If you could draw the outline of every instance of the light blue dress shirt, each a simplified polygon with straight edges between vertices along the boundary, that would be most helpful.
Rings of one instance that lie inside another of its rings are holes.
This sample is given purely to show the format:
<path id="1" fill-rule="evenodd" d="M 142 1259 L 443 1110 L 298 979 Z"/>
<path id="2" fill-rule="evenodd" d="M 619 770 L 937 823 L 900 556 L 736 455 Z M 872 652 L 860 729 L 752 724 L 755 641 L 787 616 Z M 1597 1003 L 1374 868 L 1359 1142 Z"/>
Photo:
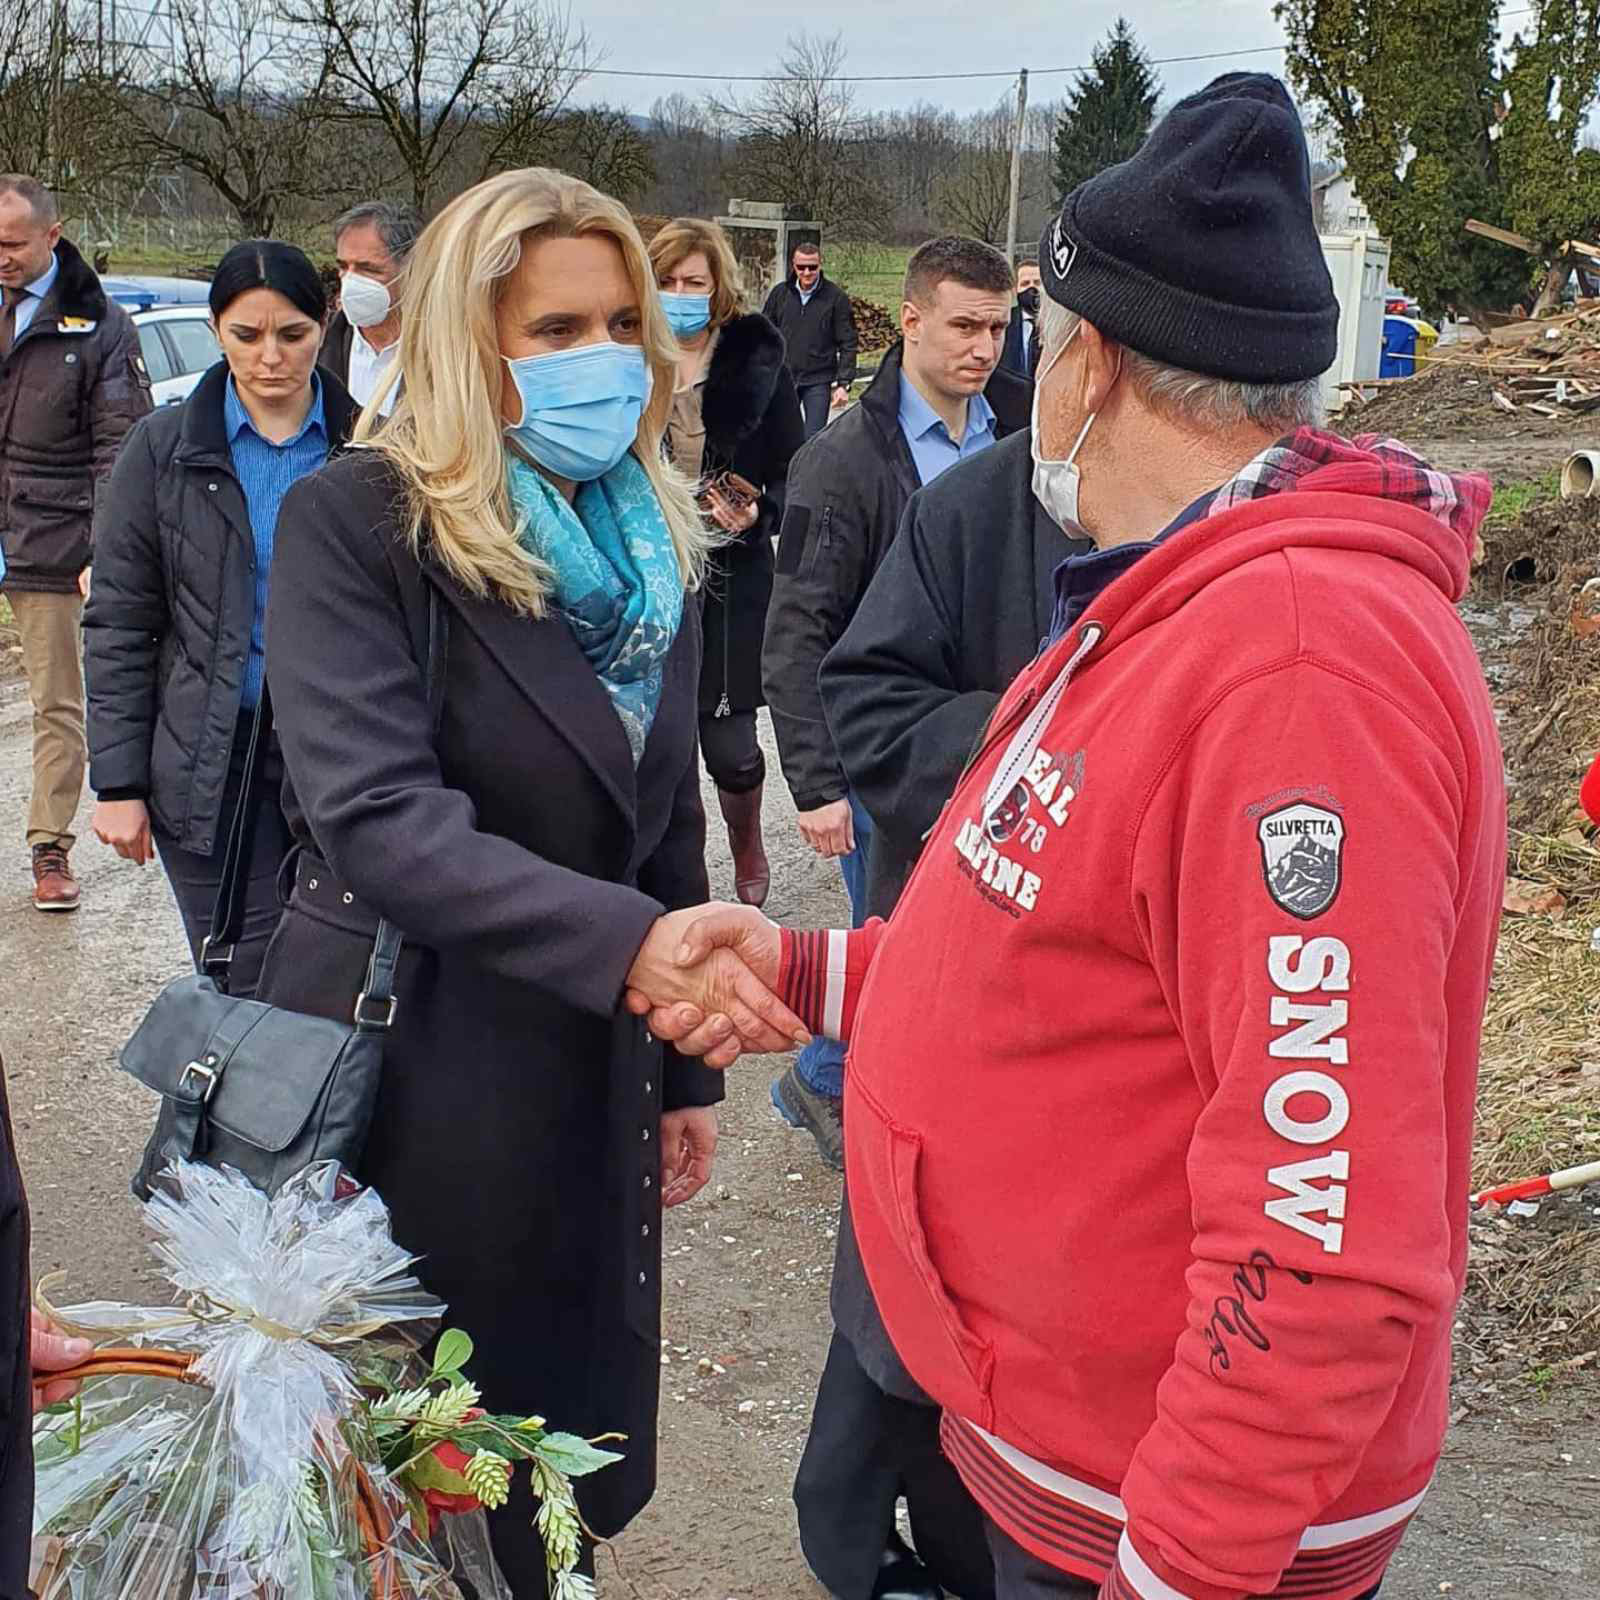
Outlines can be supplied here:
<path id="1" fill-rule="evenodd" d="M 922 486 L 930 483 L 949 467 L 995 444 L 994 413 L 982 393 L 974 394 L 968 403 L 965 433 L 959 443 L 952 439 L 945 424 L 903 373 L 900 379 L 898 416 L 901 429 L 910 448 Z"/>
<path id="2" fill-rule="evenodd" d="M 241 701 L 242 709 L 252 709 L 259 703 L 264 674 L 264 625 L 276 524 L 283 497 L 296 481 L 321 466 L 330 452 L 320 377 L 312 375 L 313 400 L 299 431 L 279 445 L 259 434 L 239 397 L 231 375 L 225 393 L 225 427 L 234 469 L 244 494 L 256 552 L 254 617 Z"/>
<path id="3" fill-rule="evenodd" d="M 59 259 L 52 253 L 51 263 L 46 272 L 23 288 L 22 297 L 17 305 L 14 320 L 14 342 L 18 340 L 31 324 L 44 297 L 50 290 L 59 274 Z"/>

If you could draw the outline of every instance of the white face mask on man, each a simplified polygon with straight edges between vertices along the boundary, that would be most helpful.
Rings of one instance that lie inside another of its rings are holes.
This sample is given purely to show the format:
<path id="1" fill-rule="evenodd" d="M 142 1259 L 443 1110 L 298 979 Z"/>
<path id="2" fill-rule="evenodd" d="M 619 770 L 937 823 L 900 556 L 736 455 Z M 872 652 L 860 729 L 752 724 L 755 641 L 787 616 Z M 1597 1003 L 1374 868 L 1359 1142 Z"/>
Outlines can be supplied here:
<path id="1" fill-rule="evenodd" d="M 378 280 L 350 271 L 341 278 L 340 301 L 341 309 L 352 326 L 364 329 L 381 324 L 389 315 L 393 306 L 391 292 L 388 286 Z"/>
<path id="2" fill-rule="evenodd" d="M 1092 538 L 1079 519 L 1079 499 L 1081 476 L 1076 459 L 1098 414 L 1090 413 L 1067 456 L 1060 459 L 1041 458 L 1039 403 L 1044 379 L 1083 327 L 1080 321 L 1060 347 L 1047 361 L 1035 380 L 1031 419 L 1032 491 L 1051 519 L 1069 536 Z"/>

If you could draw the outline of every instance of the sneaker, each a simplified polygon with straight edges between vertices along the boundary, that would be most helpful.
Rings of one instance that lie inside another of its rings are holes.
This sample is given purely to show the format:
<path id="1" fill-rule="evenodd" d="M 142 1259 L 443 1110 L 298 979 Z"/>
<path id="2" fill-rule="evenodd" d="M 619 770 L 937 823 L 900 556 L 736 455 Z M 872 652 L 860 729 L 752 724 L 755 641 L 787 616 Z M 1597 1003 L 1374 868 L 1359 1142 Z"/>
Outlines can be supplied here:
<path id="1" fill-rule="evenodd" d="M 32 870 L 35 884 L 33 902 L 37 910 L 47 912 L 71 912 L 79 908 L 80 888 L 70 868 L 68 851 L 57 843 L 35 845 L 32 850 Z"/>
<path id="2" fill-rule="evenodd" d="M 779 1116 L 791 1127 L 810 1132 L 826 1165 L 837 1171 L 844 1171 L 844 1143 L 841 1100 L 819 1093 L 804 1083 L 794 1067 L 790 1066 L 771 1086 L 771 1101 Z"/>

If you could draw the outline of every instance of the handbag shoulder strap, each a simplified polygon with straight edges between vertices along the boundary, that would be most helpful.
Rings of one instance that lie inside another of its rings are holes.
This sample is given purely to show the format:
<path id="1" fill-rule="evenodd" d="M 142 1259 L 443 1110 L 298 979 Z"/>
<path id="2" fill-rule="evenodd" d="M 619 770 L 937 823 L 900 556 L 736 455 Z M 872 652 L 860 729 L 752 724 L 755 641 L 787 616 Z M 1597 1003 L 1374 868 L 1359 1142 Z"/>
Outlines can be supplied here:
<path id="1" fill-rule="evenodd" d="M 252 725 L 237 808 L 231 821 L 211 927 L 201 947 L 200 971 L 226 993 L 229 969 L 242 924 L 249 849 L 258 802 L 264 756 L 274 723 L 269 690 L 265 683 Z M 385 918 L 378 927 L 366 983 L 356 1003 L 356 1025 L 386 1027 L 393 1016 L 393 980 L 400 953 L 401 935 Z M 448 635 L 446 616 L 435 587 L 424 579 L 428 608 L 424 672 L 431 731 L 437 736 L 442 715 Z M 387 1006 L 387 1016 L 379 1022 L 363 1015 L 368 1000 Z"/>
<path id="2" fill-rule="evenodd" d="M 356 998 L 353 1019 L 358 1032 L 385 1031 L 393 1022 L 397 1007 L 393 989 L 402 943 L 401 932 L 385 917 L 379 923 L 363 989 Z M 448 644 L 446 616 L 434 585 L 424 580 L 428 601 L 428 632 L 425 667 L 425 681 L 432 733 L 437 737 L 442 716 L 446 657 Z"/>

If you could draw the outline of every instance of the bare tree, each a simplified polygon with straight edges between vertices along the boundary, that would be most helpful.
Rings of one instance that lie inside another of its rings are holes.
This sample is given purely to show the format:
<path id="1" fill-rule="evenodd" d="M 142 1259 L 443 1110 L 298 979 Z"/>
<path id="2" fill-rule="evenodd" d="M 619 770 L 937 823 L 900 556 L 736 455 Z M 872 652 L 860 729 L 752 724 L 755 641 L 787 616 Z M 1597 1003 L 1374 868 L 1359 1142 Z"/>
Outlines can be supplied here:
<path id="1" fill-rule="evenodd" d="M 728 145 L 707 106 L 680 93 L 655 101 L 647 130 L 656 176 L 642 198 L 646 209 L 668 215 L 715 215 L 728 197 L 725 173 Z"/>
<path id="2" fill-rule="evenodd" d="M 959 152 L 950 170 L 933 184 L 931 197 L 934 213 L 943 225 L 992 243 L 1005 240 L 1009 212 L 1011 156 L 1016 119 L 1014 107 L 1005 101 L 992 110 L 970 117 L 963 128 Z"/>
<path id="3" fill-rule="evenodd" d="M 344 120 L 377 125 L 389 139 L 420 210 L 438 198 L 445 174 L 468 159 L 470 181 L 502 168 L 547 160 L 553 134 L 570 94 L 587 72 L 592 52 L 586 32 L 546 0 L 278 0 L 288 18 L 320 39 L 328 52 Z"/>
<path id="4" fill-rule="evenodd" d="M 147 163 L 163 164 L 198 175 L 227 203 L 246 235 L 272 234 L 284 207 L 324 195 L 331 180 L 323 157 L 330 106 L 331 61 L 327 52 L 308 59 L 299 36 L 276 8 L 275 0 L 170 0 L 164 12 L 167 37 L 153 40 L 137 59 L 138 77 L 123 100 L 130 143 Z"/>
<path id="5" fill-rule="evenodd" d="M 569 111 L 561 117 L 552 131 L 548 161 L 623 202 L 632 202 L 655 180 L 656 170 L 649 145 L 627 112 L 612 106 L 599 105 Z"/>
<path id="6" fill-rule="evenodd" d="M 777 200 L 802 206 L 813 219 L 834 226 L 867 221 L 877 207 L 868 176 L 866 121 L 855 110 L 853 89 L 839 80 L 847 57 L 840 34 L 824 39 L 804 32 L 790 38 L 775 81 L 765 83 L 752 98 L 712 97 L 710 106 L 740 140 L 734 173 L 751 198 Z"/>
<path id="7" fill-rule="evenodd" d="M 96 34 L 88 7 L 77 3 L 0 7 L 0 170 L 30 173 L 68 200 L 91 190 L 126 168 L 130 154 L 116 130 L 114 113 L 126 71 L 128 51 Z"/>

